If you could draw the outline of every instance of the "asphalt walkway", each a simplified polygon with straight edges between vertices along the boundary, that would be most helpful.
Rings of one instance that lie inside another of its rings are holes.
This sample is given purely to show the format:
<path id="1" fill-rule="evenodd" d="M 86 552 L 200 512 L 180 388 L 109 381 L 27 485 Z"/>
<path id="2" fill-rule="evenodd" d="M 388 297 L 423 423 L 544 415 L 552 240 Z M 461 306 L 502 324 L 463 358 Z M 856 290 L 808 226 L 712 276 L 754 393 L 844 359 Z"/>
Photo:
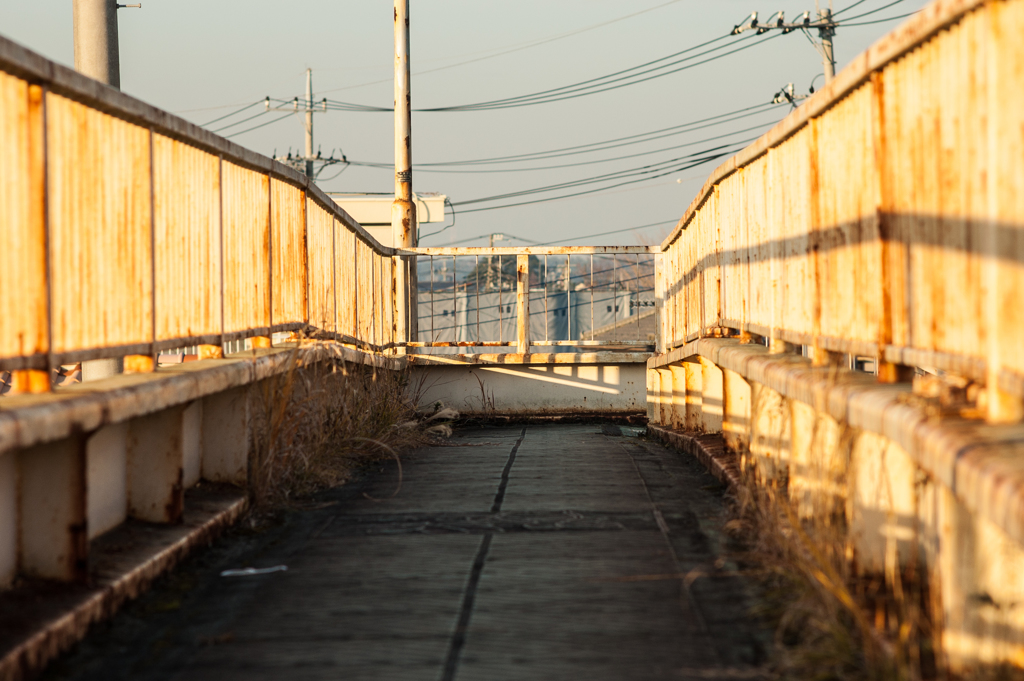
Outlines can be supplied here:
<path id="1" fill-rule="evenodd" d="M 457 434 L 448 446 L 420 450 L 405 456 L 400 489 L 395 464 L 387 463 L 364 480 L 324 495 L 312 508 L 289 514 L 273 531 L 237 532 L 185 565 L 55 665 L 49 678 L 102 679 L 258 680 L 263 679 L 512 680 L 737 679 L 760 678 L 764 638 L 750 618 L 746 585 L 723 551 L 726 515 L 722 487 L 695 461 L 635 436 L 640 429 L 602 425 L 530 425 L 471 430 Z M 287 571 L 222 578 L 224 568 L 287 566 Z"/>

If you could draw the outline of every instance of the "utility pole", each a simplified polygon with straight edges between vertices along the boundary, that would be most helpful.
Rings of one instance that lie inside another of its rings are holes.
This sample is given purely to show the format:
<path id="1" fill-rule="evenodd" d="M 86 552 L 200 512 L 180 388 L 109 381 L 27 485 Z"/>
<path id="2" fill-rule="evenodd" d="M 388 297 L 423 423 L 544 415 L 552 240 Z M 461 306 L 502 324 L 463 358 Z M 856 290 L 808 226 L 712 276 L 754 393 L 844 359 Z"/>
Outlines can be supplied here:
<path id="1" fill-rule="evenodd" d="M 292 156 L 290 150 L 287 156 L 275 157 L 276 160 L 295 169 L 311 178 L 315 179 L 317 172 L 314 166 L 316 162 L 321 164 L 320 171 L 327 166 L 338 163 L 347 163 L 346 157 L 335 159 L 333 155 L 329 158 L 322 158 L 319 153 L 314 153 L 313 119 L 314 113 L 327 112 L 327 101 L 325 97 L 318 103 L 314 105 L 312 85 L 312 70 L 307 67 L 305 94 L 302 110 L 305 115 L 304 125 L 305 133 L 304 156 Z M 286 106 L 271 107 L 271 101 L 268 96 L 265 101 L 265 107 L 267 111 L 283 111 L 290 109 Z M 295 97 L 292 101 L 291 111 L 299 112 L 299 98 Z"/>
<path id="2" fill-rule="evenodd" d="M 799 30 L 804 32 L 821 55 L 826 84 L 834 78 L 835 68 L 833 45 L 833 37 L 839 24 L 834 20 L 830 9 L 820 9 L 816 20 L 812 22 L 809 11 L 805 11 L 796 22 L 785 23 L 783 11 L 778 11 L 763 24 L 759 23 L 756 11 L 748 18 L 733 28 L 731 35 L 737 35 L 748 30 L 756 30 L 757 34 L 762 34 L 772 30 L 781 30 L 783 34 Z M 817 29 L 820 43 L 814 41 L 810 34 L 810 29 Z"/>
<path id="3" fill-rule="evenodd" d="M 493 255 L 488 255 L 488 263 L 487 276 L 485 284 L 485 290 L 491 290 L 493 283 Z M 495 240 L 504 240 L 505 238 L 504 234 L 500 233 L 491 233 L 489 236 L 489 248 L 493 248 Z M 500 267 L 499 266 L 498 280 L 500 286 L 501 276 Z"/>
<path id="4" fill-rule="evenodd" d="M 312 73 L 311 69 L 307 67 L 306 74 L 305 142 L 305 174 L 312 179 L 313 176 L 313 130 Z"/>
<path id="5" fill-rule="evenodd" d="M 826 85 L 833 80 L 835 73 L 835 62 L 834 58 L 832 37 L 834 36 L 836 23 L 832 20 L 831 9 L 826 8 L 819 11 L 819 37 L 821 41 L 822 47 L 821 51 Z"/>
<path id="6" fill-rule="evenodd" d="M 417 245 L 417 231 L 416 208 L 413 201 L 412 186 L 410 52 L 409 0 L 394 0 L 394 121 L 395 143 L 395 197 L 391 211 L 393 244 L 395 248 L 413 247 Z M 396 334 L 399 341 L 416 341 L 418 321 L 416 270 L 415 256 L 406 256 L 400 260 L 396 269 Z"/>
<path id="7" fill-rule="evenodd" d="M 87 76 L 120 90 L 118 30 L 116 13 L 118 8 L 116 0 L 73 0 L 73 32 L 75 69 Z"/>

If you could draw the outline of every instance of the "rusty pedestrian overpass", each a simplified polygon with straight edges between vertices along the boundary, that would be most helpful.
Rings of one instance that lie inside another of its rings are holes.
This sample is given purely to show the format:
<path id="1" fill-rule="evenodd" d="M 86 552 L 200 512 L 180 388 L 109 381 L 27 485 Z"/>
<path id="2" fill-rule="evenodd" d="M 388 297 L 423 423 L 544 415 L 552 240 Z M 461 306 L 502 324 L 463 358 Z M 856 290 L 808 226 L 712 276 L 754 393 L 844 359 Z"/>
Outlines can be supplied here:
<path id="1" fill-rule="evenodd" d="M 0 623 L 0 679 L 24 678 L 35 673 L 244 510 L 250 448 L 251 390 L 287 369 L 296 347 L 389 371 L 408 371 L 422 382 L 424 404 L 441 402 L 469 415 L 544 418 L 596 415 L 647 419 L 651 435 L 699 456 L 728 484 L 753 466 L 762 485 L 784 484 L 800 513 L 837 512 L 849 528 L 848 558 L 859 572 L 882 575 L 891 587 L 908 565 L 924 566 L 941 667 L 959 674 L 994 664 L 1024 669 L 1024 36 L 1024 0 L 937 0 L 863 54 L 768 133 L 714 171 L 664 243 L 654 247 L 392 248 L 379 243 L 310 181 L 289 168 L 0 39 L 0 365 L 8 392 L 0 398 L 0 588 L 8 623 L 13 602 L 31 627 Z M 449 289 L 416 274 L 422 262 L 515 260 L 486 286 L 453 276 Z M 53 387 L 56 368 L 99 359 L 118 359 L 124 372 L 102 380 Z M 78 585 L 55 609 L 17 600 L 21 583 L 39 579 Z M 551 321 L 583 294 L 592 316 L 587 333 L 551 332 Z M 109 539 L 138 522 L 153 530 L 120 554 Z M 471 334 L 482 313 L 498 316 L 495 338 Z M 184 348 L 198 361 L 168 364 L 159 359 Z M 567 455 L 573 444 L 542 450 L 547 458 Z M 460 313 L 463 332 L 440 333 Z M 476 545 L 451 548 L 472 563 Z M 606 306 L 611 324 L 595 320 L 595 306 Z M 234 485 L 205 491 L 200 481 Z M 717 433 L 725 447 L 705 445 Z"/>

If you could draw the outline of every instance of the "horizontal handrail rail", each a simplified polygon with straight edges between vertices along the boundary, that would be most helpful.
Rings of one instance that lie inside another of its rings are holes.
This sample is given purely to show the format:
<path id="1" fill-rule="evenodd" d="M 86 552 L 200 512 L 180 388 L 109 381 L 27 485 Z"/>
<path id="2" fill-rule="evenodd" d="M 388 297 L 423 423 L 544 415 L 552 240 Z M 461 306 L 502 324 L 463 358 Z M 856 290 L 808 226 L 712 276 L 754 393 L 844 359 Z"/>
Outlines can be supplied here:
<path id="1" fill-rule="evenodd" d="M 217 357 L 226 342 L 284 332 L 328 338 L 379 352 L 396 346 L 394 271 L 412 264 L 378 242 L 303 174 L 50 61 L 6 39 L 0 37 L 0 144 L 6 159 L 0 167 L 0 252 L 14 255 L 0 273 L 0 371 L 41 371 L 92 359 L 138 356 L 131 370 L 151 371 L 159 351 L 203 344 Z M 16 382 L 19 390 L 47 390 L 50 382 L 42 374 Z"/>
<path id="2" fill-rule="evenodd" d="M 877 43 L 765 135 L 715 170 L 661 248 L 659 349 L 666 351 L 726 327 L 825 352 L 878 356 L 880 379 L 891 382 L 906 374 L 900 366 L 940 368 L 987 385 L 990 420 L 1018 420 L 1024 413 L 1024 316 L 1019 297 L 1024 287 L 1024 132 L 1019 71 L 1024 60 L 1024 47 L 1011 27 L 1023 25 L 1024 1 L 938 0 Z"/>
<path id="3" fill-rule="evenodd" d="M 511 256 L 524 255 L 580 255 L 653 254 L 660 253 L 660 248 L 656 246 L 522 246 L 520 247 L 427 247 L 399 248 L 394 250 L 395 255 L 456 256 L 489 255 L 507 255 Z"/>

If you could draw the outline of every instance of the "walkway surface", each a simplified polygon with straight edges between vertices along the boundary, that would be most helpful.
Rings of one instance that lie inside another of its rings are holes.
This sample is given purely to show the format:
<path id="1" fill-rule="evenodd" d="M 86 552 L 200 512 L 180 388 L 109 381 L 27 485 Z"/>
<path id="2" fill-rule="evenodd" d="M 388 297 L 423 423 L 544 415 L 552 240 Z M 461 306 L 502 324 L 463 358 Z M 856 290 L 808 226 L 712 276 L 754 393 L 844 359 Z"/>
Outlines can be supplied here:
<path id="1" fill-rule="evenodd" d="M 239 530 L 186 564 L 51 668 L 47 678 L 224 680 L 293 679 L 481 680 L 758 679 L 764 638 L 751 623 L 745 585 L 722 552 L 725 509 L 720 485 L 694 460 L 637 437 L 638 428 L 592 425 L 535 425 L 468 430 L 456 435 L 448 446 L 420 450 L 404 457 L 403 479 L 397 495 L 397 467 L 391 461 L 358 482 L 323 495 L 312 508 L 290 513 L 268 531 Z M 287 566 L 287 570 L 252 576 L 220 577 L 225 568 Z"/>

